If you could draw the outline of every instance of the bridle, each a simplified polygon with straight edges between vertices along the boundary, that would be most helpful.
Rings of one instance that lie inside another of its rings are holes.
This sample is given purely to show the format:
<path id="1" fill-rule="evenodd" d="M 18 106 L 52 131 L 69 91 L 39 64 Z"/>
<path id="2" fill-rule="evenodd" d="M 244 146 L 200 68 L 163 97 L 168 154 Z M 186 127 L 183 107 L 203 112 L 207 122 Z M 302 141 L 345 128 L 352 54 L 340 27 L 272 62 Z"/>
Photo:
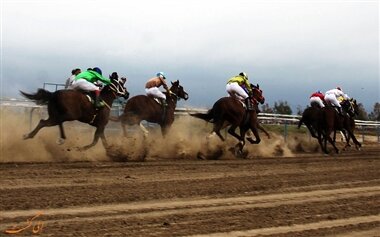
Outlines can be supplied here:
<path id="1" fill-rule="evenodd" d="M 115 98 L 119 96 L 125 95 L 126 91 L 126 89 L 121 85 L 119 81 L 115 80 L 113 80 L 109 86 L 109 90 L 110 89 L 112 93 Z M 111 106 L 104 101 L 103 101 L 106 107 L 111 110 Z M 116 84 L 118 85 L 115 85 Z"/>

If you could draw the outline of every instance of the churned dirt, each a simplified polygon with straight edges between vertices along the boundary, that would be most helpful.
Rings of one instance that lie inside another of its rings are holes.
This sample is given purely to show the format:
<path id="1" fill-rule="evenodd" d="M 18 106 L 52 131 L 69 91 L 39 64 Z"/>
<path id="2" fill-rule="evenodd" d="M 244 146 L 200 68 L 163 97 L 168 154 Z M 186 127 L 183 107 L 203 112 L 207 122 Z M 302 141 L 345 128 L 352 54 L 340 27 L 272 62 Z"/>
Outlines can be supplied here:
<path id="1" fill-rule="evenodd" d="M 14 236 L 32 236 L 32 228 L 40 225 L 39 236 L 282 236 L 380 236 L 380 144 L 372 141 L 364 142 L 362 151 L 351 149 L 340 154 L 327 156 L 320 153 L 315 143 L 307 138 L 289 137 L 286 142 L 280 135 L 273 135 L 272 139 L 264 138 L 259 145 L 246 145 L 247 159 L 237 159 L 217 142 L 209 141 L 222 151 L 218 160 L 198 160 L 195 154 L 204 146 L 203 139 L 206 134 L 196 129 L 206 125 L 199 123 L 196 127 L 186 128 L 186 120 L 173 126 L 175 133 L 164 140 L 152 130 L 152 137 L 146 141 L 139 135 L 133 134 L 127 138 L 122 138 L 119 130 L 108 132 L 107 136 L 113 146 L 110 158 L 100 144 L 86 152 L 75 151 L 74 146 L 90 143 L 93 130 L 85 128 L 78 136 L 78 130 L 67 126 L 68 141 L 62 147 L 55 144 L 59 128 L 44 128 L 33 140 L 21 141 L 22 134 L 29 129 L 22 120 L 18 126 L 10 122 L 2 125 L 0 176 L 0 236 L 13 236 L 5 230 L 15 230 L 32 225 Z M 233 146 L 235 141 L 231 140 L 225 146 Z M 115 157 L 124 162 L 114 162 Z"/>

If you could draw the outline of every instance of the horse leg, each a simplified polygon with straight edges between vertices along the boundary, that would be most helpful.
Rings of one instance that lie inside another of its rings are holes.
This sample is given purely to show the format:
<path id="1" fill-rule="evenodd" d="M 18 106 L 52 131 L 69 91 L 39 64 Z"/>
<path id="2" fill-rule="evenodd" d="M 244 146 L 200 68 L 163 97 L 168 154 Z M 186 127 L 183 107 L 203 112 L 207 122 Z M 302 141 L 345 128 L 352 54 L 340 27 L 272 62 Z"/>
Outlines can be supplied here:
<path id="1" fill-rule="evenodd" d="M 243 137 L 238 135 L 235 131 L 237 127 L 236 125 L 232 125 L 228 130 L 228 133 L 235 137 L 236 138 L 240 141 L 244 140 Z M 242 132 L 242 129 L 241 130 Z M 244 133 L 245 135 L 245 132 Z"/>
<path id="2" fill-rule="evenodd" d="M 356 138 L 354 134 L 351 130 L 347 130 L 348 134 L 348 137 L 351 137 L 353 141 L 355 144 L 356 149 L 359 150 L 360 150 L 361 146 L 361 144 Z"/>
<path id="3" fill-rule="evenodd" d="M 104 127 L 97 127 L 96 131 L 95 131 L 93 140 L 91 144 L 84 146 L 78 150 L 83 151 L 88 149 L 96 145 L 100 137 L 102 137 L 102 141 L 105 148 L 106 150 L 108 147 L 108 145 L 105 139 L 104 134 Z"/>
<path id="4" fill-rule="evenodd" d="M 46 120 L 41 119 L 40 121 L 34 130 L 28 134 L 26 134 L 22 137 L 25 139 L 29 139 L 32 138 L 38 133 L 41 128 L 46 127 L 54 126 L 58 124 L 57 122 L 51 120 L 50 117 Z"/>
<path id="5" fill-rule="evenodd" d="M 328 130 L 328 132 L 326 134 L 326 139 L 328 140 L 335 150 L 337 154 L 339 153 L 339 149 L 336 147 L 335 142 L 330 136 L 330 135 L 332 132 L 332 130 Z M 327 152 L 326 142 L 325 140 L 325 146 Z"/>
<path id="6" fill-rule="evenodd" d="M 310 124 L 306 124 L 306 128 L 307 127 L 309 131 L 311 136 L 315 138 L 317 138 L 317 134 L 316 136 L 314 129 Z"/>
<path id="7" fill-rule="evenodd" d="M 243 149 L 245 145 L 245 135 L 248 129 L 240 127 L 240 138 L 241 138 L 237 144 L 235 145 L 234 150 L 234 155 L 239 158 L 244 158 L 243 155 Z"/>
<path id="8" fill-rule="evenodd" d="M 351 147 L 350 142 L 349 144 L 350 138 L 350 137 L 347 131 L 346 130 L 342 130 L 344 131 L 341 131 L 342 137 L 343 135 L 346 141 L 345 147 L 342 149 L 345 150 L 349 147 Z"/>
<path id="9" fill-rule="evenodd" d="M 63 123 L 61 123 L 59 124 L 60 134 L 60 138 L 58 138 L 57 143 L 57 144 L 62 145 L 65 141 L 66 138 L 63 126 Z"/>
<path id="10" fill-rule="evenodd" d="M 216 134 L 217 134 L 219 138 L 223 141 L 225 141 L 225 138 L 221 135 L 220 131 L 223 126 L 224 121 L 219 121 L 215 123 L 214 122 L 213 130 L 211 134 L 215 133 Z"/>
<path id="11" fill-rule="evenodd" d="M 143 132 L 144 139 L 147 138 L 147 137 L 149 133 L 149 132 L 142 123 L 142 120 L 139 124 L 140 128 Z"/>
<path id="12" fill-rule="evenodd" d="M 168 131 L 170 127 L 170 125 L 166 125 L 165 124 L 161 125 L 161 133 L 164 138 L 168 132 Z"/>
<path id="13" fill-rule="evenodd" d="M 328 153 L 326 149 L 325 150 L 326 145 L 326 143 L 324 147 L 323 144 L 323 143 L 326 139 L 321 140 L 323 139 L 321 138 L 325 136 L 322 136 L 322 133 L 318 131 L 318 134 L 317 139 L 320 146 L 323 152 L 327 154 Z"/>
<path id="14" fill-rule="evenodd" d="M 257 127 L 253 127 L 253 129 L 251 126 L 251 130 L 254 135 L 256 139 L 256 140 L 251 139 L 253 138 L 247 138 L 248 141 L 252 144 L 259 144 L 261 141 L 261 139 L 259 135 Z"/>
<path id="15" fill-rule="evenodd" d="M 267 135 L 268 139 L 270 139 L 270 134 L 264 129 L 265 128 L 260 125 L 262 124 L 257 123 L 257 128 L 259 129 Z"/>

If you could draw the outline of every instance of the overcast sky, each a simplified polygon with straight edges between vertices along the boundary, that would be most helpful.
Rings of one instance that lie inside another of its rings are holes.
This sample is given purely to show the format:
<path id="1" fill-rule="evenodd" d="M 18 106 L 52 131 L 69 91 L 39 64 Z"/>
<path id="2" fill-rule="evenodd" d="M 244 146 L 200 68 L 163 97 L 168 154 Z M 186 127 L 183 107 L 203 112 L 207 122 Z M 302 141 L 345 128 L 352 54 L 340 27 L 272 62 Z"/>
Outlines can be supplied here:
<path id="1" fill-rule="evenodd" d="M 114 71 L 128 78 L 127 86 L 132 95 L 143 94 L 145 82 L 159 71 L 164 71 L 169 81 L 179 79 L 191 97 L 180 106 L 209 107 L 218 99 L 226 94 L 225 86 L 227 79 L 243 70 L 247 73 L 251 82 L 259 84 L 270 106 L 279 100 L 286 101 L 295 109 L 298 104 L 304 108 L 308 103 L 308 96 L 316 90 L 325 91 L 340 85 L 346 93 L 355 98 L 370 112 L 375 102 L 380 102 L 379 55 L 379 1 L 342 1 L 330 0 L 300 1 L 184 0 L 146 0 L 126 1 L 104 0 L 93 1 L 49 0 L 1 0 L 1 97 L 19 97 L 18 89 L 33 92 L 45 82 L 64 83 L 73 68 L 100 67 L 106 76 Z"/>

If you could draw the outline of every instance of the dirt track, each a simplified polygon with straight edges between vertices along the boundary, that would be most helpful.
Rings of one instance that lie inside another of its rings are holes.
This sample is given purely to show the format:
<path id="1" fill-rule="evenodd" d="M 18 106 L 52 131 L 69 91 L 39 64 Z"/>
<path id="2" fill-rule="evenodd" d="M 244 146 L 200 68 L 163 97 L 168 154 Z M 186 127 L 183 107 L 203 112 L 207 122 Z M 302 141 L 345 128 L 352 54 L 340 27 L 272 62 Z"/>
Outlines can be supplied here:
<path id="1" fill-rule="evenodd" d="M 35 220 L 42 221 L 44 225 L 40 236 L 181 236 L 185 235 L 210 236 L 370 236 L 380 236 L 380 144 L 372 144 L 364 147 L 364 151 L 359 152 L 353 151 L 332 157 L 308 155 L 286 158 L 262 158 L 243 160 L 236 159 L 213 161 L 187 160 L 175 160 L 119 163 L 113 162 L 30 163 L 0 164 L 1 179 L 0 184 L 0 223 L 1 235 L 5 235 L 3 231 L 14 225 L 25 225 L 25 221 L 38 213 L 43 214 Z M 31 236 L 31 229 L 22 231 L 22 235 Z"/>

